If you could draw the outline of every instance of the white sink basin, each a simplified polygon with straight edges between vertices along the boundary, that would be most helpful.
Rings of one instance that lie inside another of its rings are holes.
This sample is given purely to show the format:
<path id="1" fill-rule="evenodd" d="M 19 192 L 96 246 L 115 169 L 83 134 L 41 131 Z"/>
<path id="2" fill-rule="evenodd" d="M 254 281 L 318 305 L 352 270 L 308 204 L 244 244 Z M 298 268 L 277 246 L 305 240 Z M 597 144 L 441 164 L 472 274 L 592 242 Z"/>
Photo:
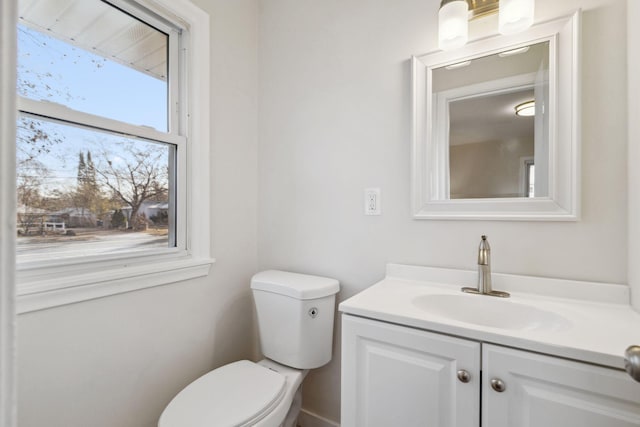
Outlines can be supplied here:
<path id="1" fill-rule="evenodd" d="M 560 315 L 550 311 L 539 309 L 531 305 L 514 302 L 512 300 L 482 295 L 461 294 L 460 295 L 444 294 L 423 295 L 414 298 L 412 302 L 417 307 L 429 313 L 452 320 L 483 326 L 503 329 L 518 330 L 538 330 L 555 331 L 567 329 L 572 325 L 567 319 Z"/>

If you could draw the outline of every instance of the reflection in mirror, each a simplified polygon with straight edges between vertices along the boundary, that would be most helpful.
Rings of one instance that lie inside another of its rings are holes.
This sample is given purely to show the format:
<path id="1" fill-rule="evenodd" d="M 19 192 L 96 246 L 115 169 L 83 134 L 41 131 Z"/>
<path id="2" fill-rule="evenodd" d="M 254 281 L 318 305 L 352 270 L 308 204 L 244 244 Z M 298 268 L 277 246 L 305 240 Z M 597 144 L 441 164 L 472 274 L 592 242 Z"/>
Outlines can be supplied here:
<path id="1" fill-rule="evenodd" d="M 446 149 L 440 150 L 441 155 L 437 160 L 439 172 L 446 178 L 439 181 L 439 187 L 436 192 L 439 200 L 456 199 L 533 197 L 547 197 L 549 192 L 549 122 L 547 106 L 549 102 L 549 42 L 546 41 L 434 69 L 432 78 L 435 120 L 434 137 L 438 144 L 443 144 Z M 532 108 L 520 110 L 521 107 L 531 106 L 530 101 L 534 101 Z"/>

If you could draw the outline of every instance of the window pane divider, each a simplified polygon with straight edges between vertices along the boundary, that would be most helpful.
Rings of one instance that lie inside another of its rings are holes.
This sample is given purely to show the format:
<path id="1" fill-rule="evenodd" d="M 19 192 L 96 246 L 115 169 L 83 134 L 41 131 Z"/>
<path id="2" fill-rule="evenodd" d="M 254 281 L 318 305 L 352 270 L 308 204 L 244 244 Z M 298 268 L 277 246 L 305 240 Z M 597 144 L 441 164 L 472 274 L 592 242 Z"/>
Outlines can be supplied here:
<path id="1" fill-rule="evenodd" d="M 98 129 L 131 137 L 143 138 L 148 140 L 164 142 L 180 146 L 184 144 L 187 139 L 183 136 L 169 133 L 161 132 L 150 127 L 139 125 L 134 125 L 111 119 L 71 109 L 60 104 L 46 101 L 38 101 L 18 96 L 17 105 L 20 112 L 70 124 L 75 124 L 91 128 Z"/>

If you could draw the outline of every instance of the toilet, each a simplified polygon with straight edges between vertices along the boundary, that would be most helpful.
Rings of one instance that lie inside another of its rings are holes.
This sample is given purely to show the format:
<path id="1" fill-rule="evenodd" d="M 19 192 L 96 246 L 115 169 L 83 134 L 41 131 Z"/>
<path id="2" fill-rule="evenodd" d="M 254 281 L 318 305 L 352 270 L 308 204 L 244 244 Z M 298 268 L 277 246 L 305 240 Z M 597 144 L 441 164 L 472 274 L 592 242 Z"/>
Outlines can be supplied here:
<path id="1" fill-rule="evenodd" d="M 301 404 L 301 383 L 309 370 L 323 366 L 331 360 L 332 352 L 335 296 L 339 289 L 339 282 L 334 279 L 275 270 L 270 270 L 255 274 L 250 282 L 255 302 L 261 347 L 264 359 L 256 363 L 246 360 L 237 361 L 218 368 L 195 380 L 174 397 L 162 413 L 157 427 L 236 427 L 240 426 L 275 427 L 295 427 Z"/>

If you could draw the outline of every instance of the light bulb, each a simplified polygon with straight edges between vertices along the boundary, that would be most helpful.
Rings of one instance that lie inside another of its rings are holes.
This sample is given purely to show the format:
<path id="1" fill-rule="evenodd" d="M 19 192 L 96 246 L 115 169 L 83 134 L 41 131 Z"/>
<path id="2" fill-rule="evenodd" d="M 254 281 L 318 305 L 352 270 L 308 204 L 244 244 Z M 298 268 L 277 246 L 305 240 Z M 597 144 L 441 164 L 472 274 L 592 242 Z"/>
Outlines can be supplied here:
<path id="1" fill-rule="evenodd" d="M 525 30 L 533 24 L 534 16 L 534 8 L 535 0 L 500 0 L 499 7 L 499 30 L 501 34 L 513 34 Z"/>
<path id="2" fill-rule="evenodd" d="M 466 0 L 455 0 L 442 5 L 439 11 L 439 48 L 443 50 L 451 50 L 465 45 L 468 40 L 468 4 Z"/>

